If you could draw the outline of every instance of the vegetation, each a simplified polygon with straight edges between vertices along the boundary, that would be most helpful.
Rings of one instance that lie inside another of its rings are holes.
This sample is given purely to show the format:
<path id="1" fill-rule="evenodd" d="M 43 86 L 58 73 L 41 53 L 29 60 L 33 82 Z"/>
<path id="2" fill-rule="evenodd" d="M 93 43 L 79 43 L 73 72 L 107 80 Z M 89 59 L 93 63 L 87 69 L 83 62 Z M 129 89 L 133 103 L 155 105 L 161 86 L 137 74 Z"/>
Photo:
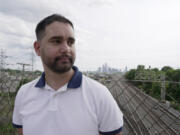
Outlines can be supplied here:
<path id="1" fill-rule="evenodd" d="M 137 69 L 132 69 L 125 74 L 125 78 L 138 87 L 143 91 L 148 94 L 157 99 L 160 100 L 161 96 L 161 86 L 162 81 L 166 81 L 165 82 L 166 96 L 166 100 L 170 101 L 172 106 L 176 109 L 180 110 L 180 83 L 177 82 L 180 82 L 180 69 L 173 69 L 173 68 L 169 66 L 164 66 L 160 71 L 158 68 L 150 69 L 152 68 L 145 69 L 145 66 L 143 65 L 138 65 Z M 164 80 L 163 80 L 162 76 L 165 76 Z M 145 80 L 147 81 L 142 81 Z"/>
<path id="2" fill-rule="evenodd" d="M 0 135 L 16 135 L 15 130 L 12 125 L 12 113 L 14 106 L 14 102 L 16 94 L 20 87 L 24 84 L 32 80 L 33 78 L 32 79 L 28 78 L 24 78 L 26 79 L 17 80 L 18 82 L 18 84 L 16 88 L 16 92 L 10 92 L 10 90 L 5 91 L 1 91 L 0 89 L 0 99 L 1 103 L 0 112 Z M 17 70 L 5 69 L 4 68 L 4 72 L 8 73 L 8 77 L 7 75 L 5 76 L 1 76 L 0 80 L 1 86 L 4 82 L 6 85 L 6 81 L 3 80 L 6 80 L 2 77 L 7 77 L 11 78 L 9 76 L 20 76 L 22 71 Z M 41 73 L 40 71 L 36 71 L 34 72 L 36 75 L 40 75 Z M 29 72 L 31 71 L 26 71 L 25 74 Z M 8 85 L 7 88 L 9 88 Z"/>
<path id="3" fill-rule="evenodd" d="M 0 99 L 2 98 L 4 102 L 1 102 L 1 105 L 4 106 L 0 112 L 0 118 L 4 119 L 7 122 L 1 122 L 0 120 L 0 135 L 13 135 L 11 134 L 15 135 L 15 130 L 12 125 L 12 113 L 14 106 L 14 102 L 16 94 L 19 88 L 24 84 L 32 80 L 28 79 L 22 79 L 19 83 L 16 89 L 16 92 L 1 92 L 0 95 Z"/>
<path id="4" fill-rule="evenodd" d="M 0 95 L 1 102 L 0 115 L 0 135 L 10 135 L 14 134 L 15 129 L 12 126 L 12 112 L 14 104 L 15 96 L 16 94 L 15 93 L 5 92 L 1 92 Z"/>
<path id="5" fill-rule="evenodd" d="M 0 128 L 1 129 L 0 132 L 1 135 L 15 135 L 15 130 L 12 125 L 12 123 L 6 123 L 8 124 L 1 125 Z"/>

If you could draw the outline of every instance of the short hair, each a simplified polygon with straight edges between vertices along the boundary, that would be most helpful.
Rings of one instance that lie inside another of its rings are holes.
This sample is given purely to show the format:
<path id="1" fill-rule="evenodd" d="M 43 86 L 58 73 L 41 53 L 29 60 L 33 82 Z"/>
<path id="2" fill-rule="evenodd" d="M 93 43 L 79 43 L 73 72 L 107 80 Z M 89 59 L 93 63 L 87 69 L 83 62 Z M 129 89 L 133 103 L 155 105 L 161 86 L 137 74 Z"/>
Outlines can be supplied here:
<path id="1" fill-rule="evenodd" d="M 46 27 L 52 23 L 56 21 L 64 23 L 70 24 L 73 29 L 74 29 L 73 23 L 68 19 L 65 17 L 59 14 L 53 14 L 49 16 L 40 21 L 37 25 L 35 31 L 37 40 L 39 40 L 44 36 Z"/>

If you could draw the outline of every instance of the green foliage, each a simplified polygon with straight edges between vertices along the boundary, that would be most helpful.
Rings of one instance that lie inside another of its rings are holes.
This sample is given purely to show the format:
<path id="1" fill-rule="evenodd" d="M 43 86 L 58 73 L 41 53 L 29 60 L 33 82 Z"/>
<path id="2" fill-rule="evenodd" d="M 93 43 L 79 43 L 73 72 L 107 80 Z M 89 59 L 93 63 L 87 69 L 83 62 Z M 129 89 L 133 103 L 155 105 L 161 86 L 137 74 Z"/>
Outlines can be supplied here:
<path id="1" fill-rule="evenodd" d="M 176 100 L 179 104 L 180 102 L 180 84 L 169 83 L 166 88 L 166 91 L 168 95 L 167 98 L 169 100 Z"/>
<path id="2" fill-rule="evenodd" d="M 12 110 L 10 109 L 14 108 L 14 102 L 16 94 L 16 93 L 21 86 L 26 83 L 32 80 L 28 79 L 22 79 L 19 83 L 19 84 L 16 89 L 16 92 L 12 93 L 13 92 L 2 92 L 0 93 L 0 97 L 4 97 L 3 98 L 4 101 L 8 101 L 9 103 L 9 105 L 4 107 L 2 112 L 0 112 L 0 117 L 4 118 L 7 117 L 8 121 L 7 119 L 7 124 L 6 122 L 2 123 L 0 123 L 0 135 L 15 135 L 15 130 L 12 126 L 12 122 L 10 121 L 12 121 L 11 116 L 12 118 Z"/>
<path id="3" fill-rule="evenodd" d="M 152 71 L 157 72 L 159 72 L 159 69 L 157 68 L 153 68 Z"/>
<path id="4" fill-rule="evenodd" d="M 137 71 L 140 71 L 145 69 L 145 66 L 143 65 L 138 65 L 137 67 Z"/>
<path id="5" fill-rule="evenodd" d="M 136 70 L 135 69 L 131 69 L 128 73 L 127 71 L 125 75 L 126 79 L 131 80 L 133 80 L 135 78 L 135 74 Z"/>
<path id="6" fill-rule="evenodd" d="M 173 70 L 173 68 L 169 66 L 165 66 L 160 70 L 166 72 L 169 70 Z"/>
<path id="7" fill-rule="evenodd" d="M 172 75 L 172 80 L 175 81 L 180 81 L 180 69 L 177 69 L 176 71 L 175 69 Z"/>
<path id="8" fill-rule="evenodd" d="M 137 69 L 133 69 L 129 71 L 125 74 L 125 78 L 131 81 L 136 80 L 151 80 L 152 81 L 147 82 L 141 82 L 143 81 L 135 82 L 131 82 L 143 91 L 148 94 L 157 99 L 160 99 L 161 97 L 161 82 L 158 82 L 159 81 L 161 80 L 160 76 L 162 75 L 160 74 L 165 74 L 165 81 L 170 81 L 168 84 L 167 82 L 165 87 L 166 89 L 166 100 L 170 101 L 173 107 L 180 110 L 180 83 L 176 83 L 179 82 L 180 82 L 180 69 L 173 69 L 173 68 L 169 66 L 165 66 L 160 70 L 157 68 L 149 69 L 151 68 L 145 69 L 145 66 L 141 65 L 139 65 L 138 64 Z M 157 82 L 152 82 L 153 79 L 155 81 L 156 80 Z M 138 75 L 140 75 L 140 79 L 138 77 Z M 159 77 L 159 78 L 157 77 L 158 75 Z"/>
<path id="9" fill-rule="evenodd" d="M 150 94 L 151 92 L 152 87 L 152 83 L 150 82 L 146 82 L 148 83 L 142 83 L 142 89 L 145 93 Z"/>
<path id="10" fill-rule="evenodd" d="M 19 81 L 17 88 L 16 86 L 16 92 L 9 92 L 11 91 L 6 92 L 0 91 L 1 106 L 0 109 L 0 120 L 1 118 L 0 125 L 0 135 L 16 135 L 15 130 L 16 129 L 12 127 L 12 112 L 14 107 L 14 103 L 15 97 L 17 93 L 17 92 L 22 85 L 31 81 L 34 78 L 30 79 L 26 78 L 21 80 Z M 12 76 L 16 77 L 16 76 L 18 77 L 22 75 L 22 71 L 18 70 L 8 69 L 4 69 L 2 70 L 6 72 L 5 73 L 4 75 L 8 76 Z M 23 77 L 25 77 L 32 74 L 34 73 L 26 70 L 26 72 L 24 73 L 27 75 Z M 3 77 L 0 80 L 0 82 L 6 84 L 6 79 L 2 79 Z M 39 71 L 34 72 L 36 76 L 41 74 L 41 72 Z M 9 88 L 8 85 L 7 88 Z"/>
<path id="11" fill-rule="evenodd" d="M 2 100 L 1 104 L 2 108 L 0 110 L 0 120 L 1 118 L 0 125 L 0 135 L 15 135 L 15 130 L 12 126 L 12 111 L 14 107 L 14 102 L 16 93 L 8 92 L 1 92 L 0 95 L 0 97 Z"/>
<path id="12" fill-rule="evenodd" d="M 12 135 L 13 134 L 14 135 L 15 134 L 15 130 L 12 125 L 12 123 L 8 123 L 4 125 L 1 125 L 0 128 L 0 135 Z"/>
<path id="13" fill-rule="evenodd" d="M 161 90 L 161 86 L 160 83 L 152 83 L 152 90 L 150 95 L 156 98 L 156 99 L 160 99 Z"/>
<path id="14" fill-rule="evenodd" d="M 13 75 L 21 73 L 21 71 L 19 70 L 11 69 L 7 68 L 9 69 L 3 69 L 4 71 L 10 73 L 8 74 Z"/>

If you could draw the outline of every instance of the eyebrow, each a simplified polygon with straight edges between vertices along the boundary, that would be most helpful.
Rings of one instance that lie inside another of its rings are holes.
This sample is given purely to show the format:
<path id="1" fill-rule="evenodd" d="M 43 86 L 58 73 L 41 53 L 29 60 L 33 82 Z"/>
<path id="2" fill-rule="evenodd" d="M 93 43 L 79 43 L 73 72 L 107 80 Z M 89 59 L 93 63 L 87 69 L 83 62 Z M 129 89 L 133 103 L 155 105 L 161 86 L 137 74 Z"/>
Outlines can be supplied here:
<path id="1" fill-rule="evenodd" d="M 62 41 L 63 37 L 61 36 L 54 36 L 50 38 L 49 39 L 48 41 L 59 39 L 61 39 Z"/>
<path id="2" fill-rule="evenodd" d="M 52 37 L 47 41 L 49 41 L 58 39 L 62 40 L 63 38 L 63 36 L 54 36 Z M 73 37 L 68 37 L 68 41 L 70 38 L 70 40 L 74 40 L 75 42 L 75 38 Z"/>

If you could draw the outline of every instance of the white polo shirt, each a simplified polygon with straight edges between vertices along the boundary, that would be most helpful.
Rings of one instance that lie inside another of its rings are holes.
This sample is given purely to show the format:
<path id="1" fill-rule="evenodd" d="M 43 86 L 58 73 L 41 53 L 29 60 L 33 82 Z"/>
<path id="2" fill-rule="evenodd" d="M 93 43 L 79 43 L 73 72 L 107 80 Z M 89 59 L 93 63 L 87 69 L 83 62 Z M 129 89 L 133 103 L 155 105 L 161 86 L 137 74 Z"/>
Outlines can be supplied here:
<path id="1" fill-rule="evenodd" d="M 35 80 L 22 86 L 18 92 L 16 97 L 14 110 L 13 115 L 13 126 L 17 128 L 23 128 L 23 135 L 99 135 L 99 133 L 106 135 L 114 135 L 121 132 L 123 124 L 123 115 L 114 99 L 107 88 L 101 84 L 83 75 L 79 72 L 77 67 L 74 66 L 73 68 L 75 72 L 71 80 L 66 84 L 62 87 L 57 90 L 53 89 L 45 83 L 45 74 L 43 73 L 40 79 Z"/>

